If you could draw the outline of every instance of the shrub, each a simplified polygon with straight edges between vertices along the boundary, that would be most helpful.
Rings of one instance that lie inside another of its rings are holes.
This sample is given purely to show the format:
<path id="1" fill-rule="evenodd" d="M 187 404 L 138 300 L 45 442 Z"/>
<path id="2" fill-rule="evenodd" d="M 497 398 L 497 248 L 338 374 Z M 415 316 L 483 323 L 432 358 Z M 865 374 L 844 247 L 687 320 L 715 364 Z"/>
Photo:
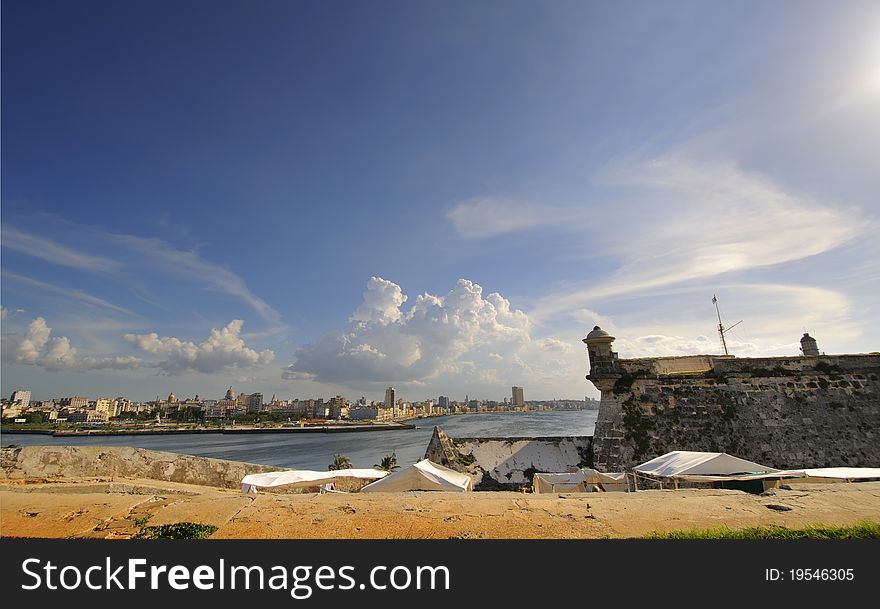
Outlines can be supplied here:
<path id="1" fill-rule="evenodd" d="M 142 527 L 134 537 L 136 539 L 205 539 L 209 537 L 217 530 L 217 526 L 205 524 L 186 522 L 156 526 Z"/>

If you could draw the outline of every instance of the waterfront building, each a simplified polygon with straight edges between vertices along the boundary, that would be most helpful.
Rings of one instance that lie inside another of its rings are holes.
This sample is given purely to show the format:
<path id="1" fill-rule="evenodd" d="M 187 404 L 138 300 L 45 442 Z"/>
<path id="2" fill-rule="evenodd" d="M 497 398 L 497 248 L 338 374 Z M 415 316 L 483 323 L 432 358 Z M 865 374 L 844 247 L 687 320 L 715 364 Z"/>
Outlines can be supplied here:
<path id="1" fill-rule="evenodd" d="M 343 418 L 343 414 L 347 409 L 347 403 L 345 398 L 339 395 L 337 395 L 329 400 L 329 417 L 333 419 L 339 419 Z"/>
<path id="2" fill-rule="evenodd" d="M 94 411 L 101 413 L 108 418 L 115 416 L 117 414 L 114 402 L 109 398 L 97 398 L 94 405 Z"/>
<path id="3" fill-rule="evenodd" d="M 130 400 L 124 397 L 120 396 L 113 400 L 114 404 L 114 408 L 117 415 L 123 412 L 128 412 L 133 410 L 132 404 Z"/>
<path id="4" fill-rule="evenodd" d="M 358 407 L 350 409 L 348 416 L 350 420 L 379 420 L 379 407 L 362 405 Z"/>
<path id="5" fill-rule="evenodd" d="M 247 412 L 258 412 L 262 410 L 263 398 L 263 394 L 258 392 L 256 393 L 250 394 L 245 397 L 245 401 L 246 407 Z"/>
<path id="6" fill-rule="evenodd" d="M 61 402 L 60 404 L 62 408 L 66 408 L 70 410 L 83 410 L 88 407 L 89 401 L 87 397 L 77 396 L 67 397 L 61 398 Z"/>
<path id="7" fill-rule="evenodd" d="M 386 408 L 390 408 L 392 411 L 392 417 L 396 417 L 397 415 L 395 397 L 396 399 L 395 390 L 393 387 L 387 387 L 385 394 L 385 399 L 384 403 Z"/>
<path id="8" fill-rule="evenodd" d="M 22 410 L 27 410 L 31 400 L 31 391 L 27 390 L 15 390 L 11 395 L 10 402 L 14 405 L 18 406 Z"/>
<path id="9" fill-rule="evenodd" d="M 512 389 L 512 406 L 515 408 L 523 408 L 525 405 L 523 389 L 522 387 L 513 386 Z"/>

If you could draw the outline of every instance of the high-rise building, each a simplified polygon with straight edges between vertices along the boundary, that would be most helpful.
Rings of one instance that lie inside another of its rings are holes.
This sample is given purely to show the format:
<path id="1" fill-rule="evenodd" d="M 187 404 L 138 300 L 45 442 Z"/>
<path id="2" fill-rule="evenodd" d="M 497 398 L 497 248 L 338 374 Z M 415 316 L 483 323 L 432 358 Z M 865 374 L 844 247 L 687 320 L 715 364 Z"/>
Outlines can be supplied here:
<path id="1" fill-rule="evenodd" d="M 512 407 L 524 407 L 524 399 L 523 388 L 515 386 L 512 389 Z"/>
<path id="2" fill-rule="evenodd" d="M 247 412 L 257 412 L 261 410 L 263 403 L 263 397 L 262 393 L 257 392 L 246 396 Z"/>
<path id="3" fill-rule="evenodd" d="M 97 398 L 95 401 L 95 411 L 104 414 L 107 418 L 115 416 L 117 415 L 115 404 L 114 406 L 114 401 L 109 398 Z"/>
<path id="4" fill-rule="evenodd" d="M 347 405 L 346 400 L 343 396 L 338 395 L 330 399 L 329 404 L 330 414 L 330 418 L 335 419 L 341 419 L 345 413 Z"/>
<path id="5" fill-rule="evenodd" d="M 17 406 L 23 410 L 27 409 L 30 403 L 31 397 L 31 392 L 28 390 L 17 390 L 12 393 L 10 400 L 13 404 Z"/>
<path id="6" fill-rule="evenodd" d="M 387 387 L 385 394 L 385 399 L 384 403 L 386 410 L 387 408 L 394 409 L 395 407 L 395 389 L 392 387 Z"/>
<path id="7" fill-rule="evenodd" d="M 438 399 L 438 406 L 444 409 L 448 409 L 449 407 L 449 400 L 448 396 L 440 396 Z"/>

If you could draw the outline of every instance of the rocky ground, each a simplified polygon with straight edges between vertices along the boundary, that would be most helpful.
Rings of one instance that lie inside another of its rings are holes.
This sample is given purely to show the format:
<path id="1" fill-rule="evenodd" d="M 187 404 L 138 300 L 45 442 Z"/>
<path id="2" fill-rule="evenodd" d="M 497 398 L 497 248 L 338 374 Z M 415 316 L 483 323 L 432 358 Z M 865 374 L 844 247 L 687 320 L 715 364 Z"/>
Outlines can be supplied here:
<path id="1" fill-rule="evenodd" d="M 880 483 L 790 485 L 790 489 L 774 489 L 760 496 L 732 490 L 661 490 L 632 493 L 528 494 L 507 492 L 459 493 L 412 492 L 388 494 L 272 494 L 245 495 L 237 490 L 146 479 L 69 479 L 48 481 L 31 478 L 27 480 L 6 479 L 0 483 L 0 537 L 75 537 L 130 538 L 145 521 L 150 525 L 195 522 L 218 526 L 213 538 L 638 538 L 650 531 L 727 526 L 732 528 L 776 524 L 794 528 L 810 524 L 845 525 L 880 516 Z"/>

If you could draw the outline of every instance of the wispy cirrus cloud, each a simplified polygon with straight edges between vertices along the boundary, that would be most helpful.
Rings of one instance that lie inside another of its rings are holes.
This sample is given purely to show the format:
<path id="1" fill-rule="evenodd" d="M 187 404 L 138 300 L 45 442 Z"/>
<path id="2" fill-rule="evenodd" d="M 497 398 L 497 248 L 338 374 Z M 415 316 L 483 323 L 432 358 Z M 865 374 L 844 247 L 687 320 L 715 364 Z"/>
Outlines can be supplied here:
<path id="1" fill-rule="evenodd" d="M 46 237 L 32 233 L 5 224 L 2 228 L 2 246 L 23 254 L 54 264 L 94 272 L 104 272 L 115 271 L 121 269 L 121 264 L 117 261 L 103 257 L 85 253 Z"/>
<path id="2" fill-rule="evenodd" d="M 178 249 L 159 239 L 139 237 L 125 234 L 113 234 L 110 238 L 119 245 L 137 254 L 143 262 L 158 267 L 164 272 L 187 278 L 206 286 L 211 290 L 237 297 L 257 311 L 264 320 L 276 327 L 283 326 L 280 314 L 264 300 L 251 291 L 242 277 L 225 267 L 205 260 L 195 251 Z"/>
<path id="3" fill-rule="evenodd" d="M 564 226 L 582 214 L 580 210 L 558 206 L 541 205 L 507 198 L 493 197 L 477 197 L 460 202 L 447 213 L 447 217 L 451 221 L 459 235 L 465 238 L 485 238 L 550 226 Z"/>
<path id="4" fill-rule="evenodd" d="M 283 331 L 285 326 L 278 311 L 253 292 L 242 277 L 228 268 L 206 259 L 193 249 L 181 249 L 161 239 L 109 232 L 99 227 L 74 223 L 58 218 L 50 218 L 54 221 L 47 223 L 46 235 L 38 235 L 5 223 L 2 230 L 3 246 L 50 263 L 99 274 L 107 274 L 112 282 L 127 286 L 137 298 L 160 309 L 165 305 L 149 293 L 149 282 L 143 272 L 146 268 L 159 275 L 182 278 L 212 291 L 237 298 L 256 311 L 272 327 L 263 334 L 268 336 Z M 65 295 L 83 302 L 130 314 L 129 310 L 83 292 L 54 286 L 19 273 L 7 273 L 4 269 L 4 276 L 19 283 Z M 114 260 L 59 243 L 61 233 L 82 235 L 84 243 L 112 243 L 117 256 Z"/>
<path id="5" fill-rule="evenodd" d="M 532 317 L 539 320 L 558 313 L 592 305 L 597 301 L 694 280 L 791 262 L 830 251 L 866 234 L 872 223 L 860 210 L 792 193 L 765 176 L 744 170 L 730 163 L 709 163 L 676 156 L 664 156 L 634 165 L 618 165 L 605 171 L 603 178 L 627 191 L 620 205 L 596 210 L 594 221 L 601 231 L 584 225 L 580 241 L 602 254 L 618 261 L 617 268 L 583 285 L 547 295 L 529 312 Z"/>
<path id="6" fill-rule="evenodd" d="M 114 312 L 132 316 L 136 315 L 134 312 L 126 308 L 116 305 L 98 297 L 80 290 L 66 288 L 34 279 L 15 273 L 3 269 L 2 276 L 5 280 L 36 288 L 40 290 L 59 295 L 82 302 L 89 305 Z"/>

